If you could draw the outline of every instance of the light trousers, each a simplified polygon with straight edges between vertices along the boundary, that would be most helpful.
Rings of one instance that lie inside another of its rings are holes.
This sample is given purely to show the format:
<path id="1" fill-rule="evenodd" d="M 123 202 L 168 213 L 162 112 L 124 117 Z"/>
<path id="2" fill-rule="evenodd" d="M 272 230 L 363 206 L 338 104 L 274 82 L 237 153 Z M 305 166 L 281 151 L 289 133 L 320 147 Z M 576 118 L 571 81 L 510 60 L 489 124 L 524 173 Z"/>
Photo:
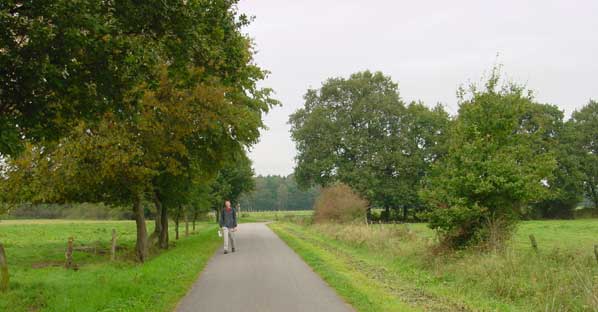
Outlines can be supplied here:
<path id="1" fill-rule="evenodd" d="M 233 249 L 235 248 L 235 239 L 233 230 L 226 227 L 222 227 L 224 242 L 224 250 L 226 251 L 230 251 L 229 248 L 229 242 L 230 240 L 230 244 Z"/>

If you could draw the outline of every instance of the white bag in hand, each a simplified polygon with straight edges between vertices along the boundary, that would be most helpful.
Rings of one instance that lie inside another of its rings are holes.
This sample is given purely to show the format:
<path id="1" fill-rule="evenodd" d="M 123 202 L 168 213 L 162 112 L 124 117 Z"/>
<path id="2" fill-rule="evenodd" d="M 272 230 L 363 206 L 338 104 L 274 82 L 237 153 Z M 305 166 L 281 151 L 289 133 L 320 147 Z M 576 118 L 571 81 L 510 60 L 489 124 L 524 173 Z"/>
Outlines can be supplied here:
<path id="1" fill-rule="evenodd" d="M 218 229 L 218 236 L 221 237 L 222 237 L 222 234 L 221 229 Z"/>

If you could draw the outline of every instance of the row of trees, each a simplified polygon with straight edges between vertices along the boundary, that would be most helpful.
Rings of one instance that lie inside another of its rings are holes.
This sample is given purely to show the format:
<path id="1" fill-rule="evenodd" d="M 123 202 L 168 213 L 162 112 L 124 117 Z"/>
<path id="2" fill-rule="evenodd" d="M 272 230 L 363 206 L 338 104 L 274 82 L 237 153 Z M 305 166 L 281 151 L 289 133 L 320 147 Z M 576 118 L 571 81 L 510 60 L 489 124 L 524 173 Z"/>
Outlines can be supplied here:
<path id="1" fill-rule="evenodd" d="M 295 180 L 293 175 L 286 176 L 270 175 L 268 176 L 258 176 L 254 178 L 255 189 L 251 192 L 244 194 L 240 199 L 241 208 L 244 210 L 257 211 L 305 210 L 309 210 L 313 208 L 315 200 L 319 193 L 319 187 L 311 187 L 305 190 L 300 189 Z"/>
<path id="2" fill-rule="evenodd" d="M 250 22 L 246 16 L 237 14 L 235 0 L 197 1 L 151 1 L 140 3 L 125 1 L 76 1 L 64 0 L 48 5 L 42 2 L 3 1 L 0 6 L 0 153 L 3 158 L 0 183 L 0 199 L 5 209 L 19 202 L 100 202 L 110 205 L 129 206 L 136 220 L 137 230 L 136 256 L 142 262 L 147 259 L 149 238 L 141 202 L 152 201 L 156 211 L 155 233 L 151 236 L 160 248 L 168 248 L 168 218 L 172 214 L 177 218 L 185 212 L 193 213 L 220 205 L 223 198 L 235 199 L 252 185 L 250 179 L 253 174 L 245 150 L 258 141 L 259 131 L 263 127 L 262 115 L 277 102 L 270 97 L 271 90 L 257 87 L 257 82 L 265 78 L 266 72 L 254 64 L 252 43 L 240 30 Z"/>
<path id="3" fill-rule="evenodd" d="M 132 218 L 129 207 L 113 207 L 96 203 L 79 203 L 57 204 L 40 204 L 25 203 L 13 206 L 10 211 L 10 215 L 6 216 L 0 216 L 0 218 L 29 219 L 67 219 L 80 220 L 84 219 L 97 220 L 119 220 Z M 145 215 L 148 216 L 151 211 L 146 210 Z"/>
<path id="4" fill-rule="evenodd" d="M 294 113 L 290 118 L 292 137 L 298 149 L 295 177 L 301 186 L 319 185 L 327 186 L 339 181 L 344 183 L 356 190 L 374 206 L 384 208 L 387 220 L 391 214 L 400 212 L 405 219 L 426 205 L 418 194 L 419 185 L 432 164 L 446 153 L 446 145 L 449 116 L 440 105 L 430 109 L 421 102 L 406 104 L 400 98 L 397 84 L 380 72 L 372 73 L 367 71 L 354 74 L 348 79 L 334 78 L 327 80 L 319 90 L 308 90 L 305 96 L 305 106 Z"/>
<path id="5" fill-rule="evenodd" d="M 453 118 L 440 106 L 429 108 L 419 102 L 405 103 L 400 99 L 397 84 L 381 73 L 359 72 L 347 79 L 333 78 L 326 81 L 319 90 L 309 90 L 305 96 L 305 106 L 291 115 L 292 135 L 298 147 L 296 174 L 298 182 L 304 186 L 316 184 L 325 186 L 340 181 L 356 190 L 374 206 L 385 208 L 385 217 L 399 216 L 405 221 L 408 217 L 429 219 L 431 228 L 438 229 L 451 246 L 463 246 L 473 242 L 499 240 L 510 231 L 515 220 L 524 215 L 539 215 L 543 217 L 569 217 L 586 194 L 597 210 L 598 164 L 598 102 L 592 101 L 566 121 L 557 106 L 535 102 L 531 92 L 513 83 L 500 84 L 500 71 L 496 68 L 482 87 L 474 85 L 459 90 L 459 112 Z"/>

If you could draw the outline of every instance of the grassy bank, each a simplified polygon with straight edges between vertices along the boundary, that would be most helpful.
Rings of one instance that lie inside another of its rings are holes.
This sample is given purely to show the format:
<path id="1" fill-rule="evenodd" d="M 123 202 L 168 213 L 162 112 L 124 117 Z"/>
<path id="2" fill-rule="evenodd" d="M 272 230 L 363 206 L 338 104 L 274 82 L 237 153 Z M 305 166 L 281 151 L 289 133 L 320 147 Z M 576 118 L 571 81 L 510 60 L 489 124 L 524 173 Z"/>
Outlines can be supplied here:
<path id="1" fill-rule="evenodd" d="M 445 311 L 598 311 L 598 266 L 592 252 L 593 244 L 598 243 L 598 220 L 581 220 L 577 221 L 535 221 L 522 223 L 506 251 L 493 253 L 461 252 L 448 256 L 434 252 L 435 234 L 423 225 L 318 225 L 304 226 L 286 222 L 271 224 L 272 229 L 304 258 L 333 288 L 359 311 L 401 311 L 420 310 Z M 533 233 L 539 243 L 539 253 L 534 252 L 530 246 L 528 235 Z"/>
<path id="2" fill-rule="evenodd" d="M 217 225 L 200 222 L 195 233 L 176 242 L 170 250 L 160 253 L 156 251 L 150 260 L 142 265 L 132 262 L 135 237 L 135 223 L 130 221 L 89 221 L 41 220 L 23 221 L 0 221 L 0 239 L 5 245 L 11 276 L 10 291 L 0 296 L 0 311 L 172 311 L 178 301 L 186 292 L 221 242 L 216 233 Z M 75 240 L 74 262 L 79 266 L 78 271 L 63 269 L 66 241 L 69 236 L 73 236 Z M 118 234 L 118 246 L 117 261 L 110 262 L 108 251 L 112 229 L 116 229 Z M 149 229 L 154 228 L 148 223 Z"/>

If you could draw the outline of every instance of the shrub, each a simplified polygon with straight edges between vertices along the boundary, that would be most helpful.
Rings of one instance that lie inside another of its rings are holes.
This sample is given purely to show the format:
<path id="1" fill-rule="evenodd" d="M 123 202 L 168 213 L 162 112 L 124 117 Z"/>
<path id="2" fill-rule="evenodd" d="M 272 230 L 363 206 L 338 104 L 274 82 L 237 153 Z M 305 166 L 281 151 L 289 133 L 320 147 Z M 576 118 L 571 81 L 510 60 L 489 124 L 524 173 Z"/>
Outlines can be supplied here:
<path id="1" fill-rule="evenodd" d="M 360 219 L 365 219 L 365 215 L 368 207 L 368 202 L 355 193 L 350 187 L 344 184 L 338 184 L 324 188 L 316 201 L 314 207 L 314 221 L 319 223 L 322 222 L 338 222 L 342 223 L 354 221 Z"/>
<path id="2" fill-rule="evenodd" d="M 534 202 L 553 197 L 546 181 L 551 181 L 556 164 L 553 148 L 556 144 L 551 134 L 556 131 L 554 125 L 562 123 L 562 114 L 556 107 L 537 103 L 517 85 L 507 85 L 501 89 L 497 88 L 498 73 L 494 72 L 485 89 L 478 91 L 473 86 L 471 99 L 460 99 L 459 115 L 452 124 L 448 153 L 440 162 L 434 164 L 427 178 L 426 185 L 421 194 L 428 202 L 432 210 L 427 216 L 431 227 L 440 233 L 444 242 L 452 247 L 459 248 L 475 245 L 500 244 L 511 234 L 522 208 Z"/>

